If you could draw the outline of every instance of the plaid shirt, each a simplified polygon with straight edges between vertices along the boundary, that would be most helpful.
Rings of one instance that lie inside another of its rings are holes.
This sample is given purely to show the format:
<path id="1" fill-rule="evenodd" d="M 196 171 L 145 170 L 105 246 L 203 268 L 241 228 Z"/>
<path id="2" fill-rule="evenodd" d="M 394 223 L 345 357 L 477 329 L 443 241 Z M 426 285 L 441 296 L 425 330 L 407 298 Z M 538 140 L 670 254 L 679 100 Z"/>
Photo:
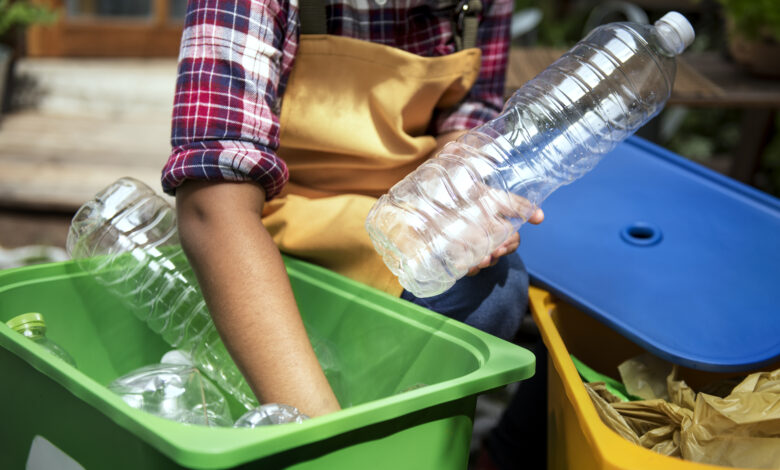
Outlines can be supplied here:
<path id="1" fill-rule="evenodd" d="M 172 123 L 172 152 L 162 174 L 163 189 L 171 195 L 185 179 L 206 180 L 254 181 L 264 186 L 268 200 L 278 194 L 288 179 L 287 166 L 275 153 L 279 145 L 279 114 L 281 100 L 295 57 L 299 38 L 297 0 L 195 0 L 189 2 L 181 44 Z M 455 7 L 436 9 L 434 0 L 324 0 L 327 4 L 327 33 L 389 45 L 425 57 L 446 55 L 455 51 L 451 19 Z M 512 5 L 512 0 L 483 0 L 483 10 L 479 26 L 477 44 L 482 52 L 480 75 L 468 96 L 454 108 L 439 112 L 435 117 L 432 130 L 435 134 L 473 128 L 496 116 L 502 107 Z"/>

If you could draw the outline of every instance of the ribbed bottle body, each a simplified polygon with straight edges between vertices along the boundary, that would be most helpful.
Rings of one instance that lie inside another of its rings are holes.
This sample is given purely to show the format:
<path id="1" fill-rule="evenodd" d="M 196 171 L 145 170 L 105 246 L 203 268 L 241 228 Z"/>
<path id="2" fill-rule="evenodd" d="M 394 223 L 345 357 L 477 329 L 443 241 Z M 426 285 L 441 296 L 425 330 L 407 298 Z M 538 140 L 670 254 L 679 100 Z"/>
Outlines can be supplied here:
<path id="1" fill-rule="evenodd" d="M 597 28 L 567 53 L 514 93 L 497 118 L 472 130 L 448 145 L 434 158 L 427 161 L 383 195 L 369 213 L 365 226 L 376 248 L 404 288 L 419 297 L 428 297 L 445 291 L 497 248 L 532 215 L 546 197 L 559 187 L 577 179 L 594 167 L 601 158 L 659 112 L 670 96 L 675 74 L 675 51 L 653 26 L 616 23 Z"/>
<path id="2" fill-rule="evenodd" d="M 500 116 L 483 127 L 501 144 L 515 174 L 508 173 L 510 190 L 521 192 L 522 184 L 535 173 L 559 186 L 575 180 L 591 170 L 605 155 L 661 111 L 671 94 L 676 68 L 674 54 L 664 48 L 653 27 L 649 26 L 615 23 L 599 27 L 536 77 L 514 93 Z"/>
<path id="3" fill-rule="evenodd" d="M 79 209 L 72 221 L 67 244 L 68 251 L 82 269 L 91 274 L 99 283 L 131 307 L 138 317 L 171 346 L 189 352 L 203 372 L 250 410 L 259 404 L 219 338 L 191 267 L 179 243 L 174 208 L 144 184 L 130 178 L 123 178 L 108 187 Z"/>

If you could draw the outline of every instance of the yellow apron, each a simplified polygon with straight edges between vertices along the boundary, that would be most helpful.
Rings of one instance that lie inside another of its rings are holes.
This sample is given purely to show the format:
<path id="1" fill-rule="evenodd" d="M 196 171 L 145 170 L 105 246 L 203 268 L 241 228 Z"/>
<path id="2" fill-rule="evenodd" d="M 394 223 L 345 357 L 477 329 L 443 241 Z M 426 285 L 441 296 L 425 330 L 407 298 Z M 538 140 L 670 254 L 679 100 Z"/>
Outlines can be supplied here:
<path id="1" fill-rule="evenodd" d="M 278 154 L 289 165 L 290 181 L 280 196 L 266 204 L 263 222 L 282 252 L 307 260 L 394 295 L 400 295 L 402 288 L 376 252 L 364 227 L 365 219 L 376 198 L 424 161 L 436 145 L 434 136 L 426 134 L 435 108 L 452 107 L 465 96 L 477 78 L 480 61 L 480 49 L 471 48 L 446 56 L 427 58 L 376 43 L 329 35 L 302 35 L 296 60 L 284 95 L 280 119 L 281 133 Z"/>

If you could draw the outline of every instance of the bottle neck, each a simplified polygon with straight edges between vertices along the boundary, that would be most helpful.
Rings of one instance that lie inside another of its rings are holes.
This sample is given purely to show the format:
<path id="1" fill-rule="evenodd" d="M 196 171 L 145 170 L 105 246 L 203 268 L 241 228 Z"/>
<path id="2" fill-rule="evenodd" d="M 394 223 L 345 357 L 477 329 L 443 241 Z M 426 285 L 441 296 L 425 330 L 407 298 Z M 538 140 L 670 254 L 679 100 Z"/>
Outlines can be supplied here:
<path id="1" fill-rule="evenodd" d="M 654 23 L 658 36 L 662 39 L 662 44 L 666 50 L 676 56 L 682 53 L 687 46 L 684 39 L 675 27 L 664 21 L 660 20 Z"/>
<path id="2" fill-rule="evenodd" d="M 33 339 L 41 338 L 45 336 L 46 328 L 41 326 L 21 325 L 13 329 L 17 332 L 28 338 Z"/>

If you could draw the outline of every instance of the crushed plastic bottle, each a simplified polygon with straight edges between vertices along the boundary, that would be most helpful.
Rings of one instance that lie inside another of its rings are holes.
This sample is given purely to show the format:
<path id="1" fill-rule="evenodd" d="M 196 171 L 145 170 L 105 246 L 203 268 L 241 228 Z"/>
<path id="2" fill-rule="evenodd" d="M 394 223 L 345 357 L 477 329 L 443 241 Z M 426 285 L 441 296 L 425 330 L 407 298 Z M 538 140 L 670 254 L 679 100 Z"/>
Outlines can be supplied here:
<path id="1" fill-rule="evenodd" d="M 253 428 L 263 426 L 292 423 L 300 423 L 311 418 L 302 413 L 296 408 L 292 406 L 283 404 L 269 403 L 260 406 L 246 413 L 235 422 L 234 427 L 239 428 Z"/>
<path id="2" fill-rule="evenodd" d="M 554 190 L 583 176 L 619 143 L 631 135 L 661 110 L 671 94 L 676 70 L 676 57 L 693 41 L 694 33 L 690 23 L 679 13 L 669 12 L 653 25 L 630 23 L 612 23 L 598 27 L 535 78 L 516 91 L 497 118 L 472 130 L 444 147 L 436 157 L 427 161 L 394 186 L 375 203 L 366 220 L 366 227 L 375 247 L 403 287 L 418 297 L 428 297 L 444 292 L 499 246 L 526 221 Z"/>
<path id="3" fill-rule="evenodd" d="M 233 420 L 226 399 L 219 389 L 212 383 L 193 365 L 164 363 L 145 366 L 118 378 L 108 385 L 108 389 L 120 396 L 131 407 L 168 419 L 182 423 L 210 426 L 231 427 Z"/>
<path id="4" fill-rule="evenodd" d="M 14 317 L 5 323 L 8 327 L 28 338 L 72 366 L 76 367 L 76 362 L 68 352 L 58 344 L 50 339 L 46 335 L 47 327 L 43 315 L 37 312 L 31 312 Z"/>

